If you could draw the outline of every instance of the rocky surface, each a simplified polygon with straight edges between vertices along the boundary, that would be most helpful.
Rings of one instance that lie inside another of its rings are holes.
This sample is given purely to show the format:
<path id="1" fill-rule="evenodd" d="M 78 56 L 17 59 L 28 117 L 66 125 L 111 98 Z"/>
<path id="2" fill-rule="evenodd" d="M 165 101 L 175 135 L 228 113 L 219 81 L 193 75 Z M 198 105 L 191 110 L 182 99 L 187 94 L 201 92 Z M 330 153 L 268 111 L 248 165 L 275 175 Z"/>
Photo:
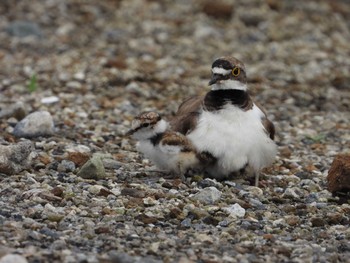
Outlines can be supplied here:
<path id="1" fill-rule="evenodd" d="M 318 262 L 347 262 L 350 256 L 349 199 L 333 196 L 327 189 L 327 174 L 335 155 L 349 151 L 350 87 L 350 8 L 347 0 L 277 1 L 215 1 L 215 6 L 209 1 L 153 1 L 141 0 L 119 1 L 18 1 L 2 0 L 0 7 L 0 106 L 0 140 L 2 147 L 14 147 L 20 143 L 14 132 L 22 119 L 32 113 L 46 111 L 51 115 L 56 129 L 48 136 L 31 137 L 35 158 L 25 170 L 0 174 L 0 262 L 8 262 L 18 255 L 23 262 Z M 241 180 L 218 182 L 195 175 L 183 182 L 158 171 L 135 151 L 135 142 L 124 136 L 133 116 L 144 110 L 157 110 L 169 119 L 181 101 L 189 96 L 207 92 L 212 59 L 228 54 L 236 56 L 246 64 L 250 91 L 265 108 L 276 125 L 279 154 L 274 164 L 263 172 L 261 189 Z M 106 174 L 86 179 L 77 174 L 97 154 L 102 162 Z"/>

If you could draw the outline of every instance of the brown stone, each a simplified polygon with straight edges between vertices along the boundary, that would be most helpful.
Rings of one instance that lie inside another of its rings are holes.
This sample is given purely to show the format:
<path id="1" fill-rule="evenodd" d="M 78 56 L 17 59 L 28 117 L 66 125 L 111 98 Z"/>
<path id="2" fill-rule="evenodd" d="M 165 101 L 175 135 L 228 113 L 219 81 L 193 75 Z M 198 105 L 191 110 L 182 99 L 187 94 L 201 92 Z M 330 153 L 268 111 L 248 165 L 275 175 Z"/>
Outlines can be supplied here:
<path id="1" fill-rule="evenodd" d="M 350 190 L 350 153 L 346 153 L 344 154 L 338 154 L 334 159 L 330 169 L 328 173 L 327 179 L 328 181 L 328 190 L 333 193 L 340 192 L 349 192 Z"/>
<path id="2" fill-rule="evenodd" d="M 69 160 L 73 162 L 79 167 L 80 167 L 86 163 L 89 159 L 90 158 L 90 154 L 89 153 L 79 152 L 69 152 L 68 155 L 68 160 Z"/>
<path id="3" fill-rule="evenodd" d="M 110 233 L 110 229 L 108 227 L 100 226 L 102 227 L 95 228 L 95 233 L 98 234 L 105 234 Z"/>
<path id="4" fill-rule="evenodd" d="M 319 217 L 312 217 L 314 218 L 310 218 L 312 219 L 310 220 L 313 227 L 320 227 L 324 226 L 326 222 L 325 221 L 323 218 Z"/>
<path id="5" fill-rule="evenodd" d="M 64 189 L 63 187 L 54 187 L 50 192 L 55 196 L 59 197 L 63 197 Z"/>
<path id="6" fill-rule="evenodd" d="M 233 4 L 231 3 L 226 2 L 222 1 L 212 1 L 208 0 L 210 1 L 204 1 L 202 4 L 202 11 L 209 16 L 211 16 L 215 18 L 223 19 L 227 19 L 231 18 L 233 11 Z"/>

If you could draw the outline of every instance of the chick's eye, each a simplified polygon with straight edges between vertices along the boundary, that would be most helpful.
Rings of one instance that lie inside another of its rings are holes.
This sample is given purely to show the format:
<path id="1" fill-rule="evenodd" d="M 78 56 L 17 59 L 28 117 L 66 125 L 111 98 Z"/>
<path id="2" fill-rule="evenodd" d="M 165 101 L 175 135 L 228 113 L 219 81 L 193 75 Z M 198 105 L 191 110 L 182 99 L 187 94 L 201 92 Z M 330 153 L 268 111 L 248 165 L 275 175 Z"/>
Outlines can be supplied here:
<path id="1" fill-rule="evenodd" d="M 236 67 L 232 69 L 232 75 L 236 77 L 240 74 L 240 68 Z"/>
<path id="2" fill-rule="evenodd" d="M 145 123 L 141 126 L 143 127 L 147 127 L 151 124 L 148 123 Z"/>

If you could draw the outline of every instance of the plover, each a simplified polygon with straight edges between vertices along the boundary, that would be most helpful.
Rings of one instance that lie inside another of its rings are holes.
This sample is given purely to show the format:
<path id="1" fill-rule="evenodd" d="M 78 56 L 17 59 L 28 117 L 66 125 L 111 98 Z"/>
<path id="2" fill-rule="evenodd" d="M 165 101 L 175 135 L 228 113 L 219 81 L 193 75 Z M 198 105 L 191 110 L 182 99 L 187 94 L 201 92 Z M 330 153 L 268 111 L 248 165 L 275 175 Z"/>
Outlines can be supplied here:
<path id="1" fill-rule="evenodd" d="M 207 171 L 210 177 L 223 180 L 244 172 L 246 174 L 255 176 L 255 184 L 258 185 L 259 179 L 259 174 L 262 168 L 269 166 L 274 160 L 277 152 L 276 145 L 273 140 L 274 139 L 275 129 L 273 124 L 267 117 L 265 111 L 252 100 L 248 92 L 246 72 L 244 64 L 234 57 L 221 57 L 213 62 L 211 70 L 212 76 L 209 83 L 211 90 L 204 96 L 197 96 L 188 99 L 181 104 L 174 118 L 171 122 L 171 128 L 185 135 L 193 144 L 198 152 L 206 152 L 212 155 L 216 160 L 215 164 L 208 166 Z"/>
<path id="2" fill-rule="evenodd" d="M 210 162 L 210 157 L 207 157 L 206 153 L 198 154 L 190 141 L 187 137 L 180 133 L 169 130 L 169 125 L 157 112 L 144 112 L 137 116 L 136 116 L 132 122 L 132 129 L 126 134 L 131 135 L 131 137 L 138 141 L 137 148 L 145 157 L 149 159 L 160 169 L 173 173 L 182 177 L 190 170 L 200 169 L 200 164 L 203 163 Z"/>

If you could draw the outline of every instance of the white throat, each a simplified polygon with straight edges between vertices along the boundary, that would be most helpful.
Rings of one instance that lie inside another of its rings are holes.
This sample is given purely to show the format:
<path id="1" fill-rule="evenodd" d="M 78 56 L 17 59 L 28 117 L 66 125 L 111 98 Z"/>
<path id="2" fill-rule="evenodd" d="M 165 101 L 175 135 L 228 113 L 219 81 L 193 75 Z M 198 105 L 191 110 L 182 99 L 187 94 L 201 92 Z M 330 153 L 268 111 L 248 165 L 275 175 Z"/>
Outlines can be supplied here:
<path id="1" fill-rule="evenodd" d="M 161 119 L 154 127 L 154 131 L 156 135 L 158 133 L 163 133 L 167 130 L 168 126 L 168 124 L 165 120 Z"/>
<path id="2" fill-rule="evenodd" d="M 211 90 L 215 91 L 216 90 L 239 90 L 246 91 L 247 89 L 247 85 L 239 81 L 233 80 L 227 79 L 229 80 L 224 80 L 220 82 L 216 83 L 211 86 Z"/>

